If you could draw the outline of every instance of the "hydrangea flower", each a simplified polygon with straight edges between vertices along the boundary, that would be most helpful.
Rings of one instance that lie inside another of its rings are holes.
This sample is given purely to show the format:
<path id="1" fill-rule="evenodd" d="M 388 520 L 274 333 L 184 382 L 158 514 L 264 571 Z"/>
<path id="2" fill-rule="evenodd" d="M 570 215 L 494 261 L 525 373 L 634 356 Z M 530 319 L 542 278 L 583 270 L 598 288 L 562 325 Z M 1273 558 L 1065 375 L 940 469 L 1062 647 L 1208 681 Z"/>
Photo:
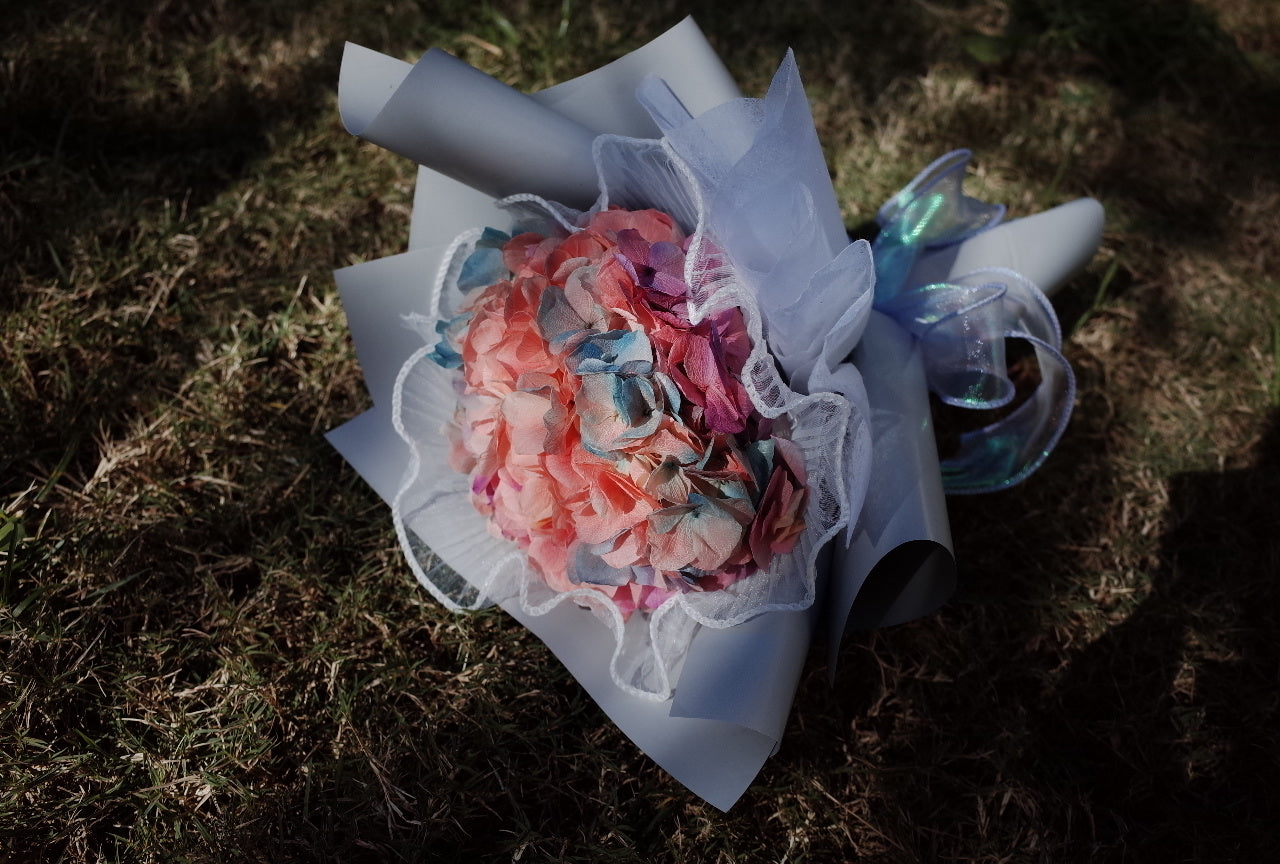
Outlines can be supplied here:
<path id="1" fill-rule="evenodd" d="M 612 208 L 594 213 L 583 227 L 563 238 L 526 233 L 511 237 L 488 228 L 462 266 L 459 285 L 470 297 L 444 327 L 429 358 L 442 367 L 462 370 L 461 392 L 450 430 L 453 468 L 469 474 L 472 504 L 489 520 L 490 531 L 519 545 L 543 581 L 556 592 L 590 588 L 608 596 L 623 616 L 658 607 L 675 593 L 719 590 L 768 566 L 775 555 L 790 552 L 804 528 L 806 481 L 802 458 L 782 427 L 757 413 L 740 379 L 752 347 L 740 309 L 727 308 L 694 323 L 689 317 L 684 273 L 687 239 L 673 219 L 661 211 Z"/>

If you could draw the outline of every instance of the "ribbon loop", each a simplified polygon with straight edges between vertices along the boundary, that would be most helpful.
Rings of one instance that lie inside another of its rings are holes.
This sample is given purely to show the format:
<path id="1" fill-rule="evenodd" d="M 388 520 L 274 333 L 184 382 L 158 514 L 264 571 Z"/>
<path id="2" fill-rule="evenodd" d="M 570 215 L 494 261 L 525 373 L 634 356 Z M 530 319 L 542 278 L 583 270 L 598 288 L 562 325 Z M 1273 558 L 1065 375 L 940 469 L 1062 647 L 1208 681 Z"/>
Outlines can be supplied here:
<path id="1" fill-rule="evenodd" d="M 1005 205 L 987 203 L 964 195 L 962 189 L 964 171 L 971 154 L 969 150 L 959 149 L 940 157 L 918 174 L 911 182 L 880 208 L 875 219 L 881 230 L 874 246 L 877 264 L 876 302 L 888 301 L 904 288 L 912 267 L 923 251 L 958 243 L 999 223 L 1005 215 Z"/>
<path id="2" fill-rule="evenodd" d="M 1016 390 L 1007 373 L 1005 339 L 1025 339 L 1033 345 L 1042 379 L 1030 397 L 1001 420 L 961 436 L 958 452 L 941 462 L 944 489 L 952 495 L 985 492 L 1013 486 L 1034 472 L 1057 444 L 1070 415 L 1075 389 L 1074 376 L 1061 351 L 1060 327 L 1050 302 L 1036 285 L 1012 270 L 994 268 L 975 271 L 946 283 L 912 284 L 911 270 L 924 251 L 957 244 L 1001 222 L 1006 208 L 963 195 L 961 186 L 970 151 L 956 150 L 935 161 L 881 208 L 876 218 L 882 229 L 873 246 L 876 274 L 874 308 L 890 316 L 920 342 L 929 389 L 950 405 L 978 410 L 1004 407 L 1012 403 Z"/>
<path id="3" fill-rule="evenodd" d="M 990 409 L 1005 406 L 1013 397 L 1015 389 L 1005 373 L 1004 314 L 1001 302 L 1007 293 L 1006 286 L 998 281 L 975 284 L 936 283 L 903 290 L 897 297 L 880 307 L 922 343 L 926 378 L 929 388 L 947 404 L 975 409 Z"/>

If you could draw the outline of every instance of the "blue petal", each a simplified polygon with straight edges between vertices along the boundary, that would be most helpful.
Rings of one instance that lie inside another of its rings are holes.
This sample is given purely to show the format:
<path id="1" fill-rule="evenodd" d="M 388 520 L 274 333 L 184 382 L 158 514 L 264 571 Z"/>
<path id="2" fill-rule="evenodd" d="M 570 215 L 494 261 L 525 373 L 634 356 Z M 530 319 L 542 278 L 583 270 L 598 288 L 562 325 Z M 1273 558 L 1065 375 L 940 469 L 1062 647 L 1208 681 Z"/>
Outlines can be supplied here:
<path id="1" fill-rule="evenodd" d="M 481 236 L 476 242 L 475 249 L 464 262 L 457 281 L 458 288 L 464 292 L 493 284 L 507 277 L 509 273 L 505 265 L 502 254 L 502 248 L 510 239 L 509 235 L 492 228 L 485 228 Z"/>
<path id="2" fill-rule="evenodd" d="M 637 373 L 644 374 L 648 372 L 653 360 L 652 348 L 646 334 L 641 331 L 612 330 L 590 336 L 571 352 L 568 366 L 577 374 L 624 371 L 624 365 L 642 363 L 646 366 L 628 365 L 625 371 L 633 374 Z"/>
<path id="3" fill-rule="evenodd" d="M 589 584 L 619 586 L 627 584 L 633 576 L 631 567 L 623 569 L 613 567 L 591 552 L 585 544 L 579 544 L 570 558 L 566 570 L 567 577 L 575 584 Z"/>

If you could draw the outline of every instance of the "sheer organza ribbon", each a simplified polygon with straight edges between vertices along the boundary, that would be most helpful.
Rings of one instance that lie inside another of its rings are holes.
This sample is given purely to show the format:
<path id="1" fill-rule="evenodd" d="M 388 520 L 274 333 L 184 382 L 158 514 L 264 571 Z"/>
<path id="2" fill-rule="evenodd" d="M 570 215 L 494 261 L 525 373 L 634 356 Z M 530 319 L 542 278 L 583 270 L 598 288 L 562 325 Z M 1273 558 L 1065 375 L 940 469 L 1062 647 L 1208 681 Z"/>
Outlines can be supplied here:
<path id="1" fill-rule="evenodd" d="M 960 436 L 957 450 L 941 462 L 944 488 L 950 495 L 988 492 L 1015 485 L 1035 471 L 1056 445 L 1069 418 L 1076 388 L 1071 368 L 1061 353 L 1061 332 L 1055 312 L 1042 290 L 1018 273 L 1004 268 L 980 269 L 945 283 L 915 284 L 912 270 L 922 255 L 956 244 L 999 224 L 1005 213 L 1004 205 L 990 205 L 963 194 L 961 186 L 970 152 L 958 149 L 933 162 L 876 214 L 880 232 L 873 245 L 876 274 L 874 308 L 889 316 L 920 341 L 929 389 L 947 404 L 977 410 L 1003 409 L 1015 399 L 1015 387 L 1007 373 L 1005 339 L 1024 339 L 1034 348 L 1041 379 L 1031 396 L 998 421 Z"/>

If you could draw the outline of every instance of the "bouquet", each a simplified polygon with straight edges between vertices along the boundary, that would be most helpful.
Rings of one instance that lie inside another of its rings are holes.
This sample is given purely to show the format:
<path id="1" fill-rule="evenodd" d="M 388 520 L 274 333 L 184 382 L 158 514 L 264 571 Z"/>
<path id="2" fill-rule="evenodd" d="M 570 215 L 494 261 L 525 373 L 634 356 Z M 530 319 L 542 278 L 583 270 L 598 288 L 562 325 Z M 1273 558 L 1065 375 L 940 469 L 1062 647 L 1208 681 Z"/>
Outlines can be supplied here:
<path id="1" fill-rule="evenodd" d="M 1032 280 L 1052 284 L 1089 259 L 1101 219 L 1092 201 L 998 227 L 1004 211 L 963 196 L 964 152 L 939 159 L 881 211 L 877 244 L 847 240 L 793 57 L 788 54 L 763 100 L 743 99 L 691 19 L 602 70 L 528 97 L 435 50 L 413 66 L 349 45 L 344 61 L 339 104 L 349 129 L 422 164 L 408 253 L 339 271 L 337 281 L 375 408 L 329 434 L 330 440 L 391 505 L 398 535 L 417 579 L 448 608 L 465 609 L 496 602 L 542 638 L 624 732 L 677 779 L 723 810 L 739 797 L 779 741 L 811 636 L 824 616 L 833 650 L 848 622 L 869 627 L 925 614 L 945 601 L 955 581 L 942 491 L 1001 489 L 1033 471 L 1062 432 L 1074 393 L 1051 308 Z M 955 457 L 939 463 L 929 422 L 928 390 L 958 404 L 994 408 L 1013 399 L 1000 352 L 1007 336 L 1033 342 L 1043 378 L 1034 396 L 996 424 L 968 435 Z M 1070 250 L 1040 256 L 1033 279 L 1009 267 L 1030 236 L 1081 237 Z"/>

